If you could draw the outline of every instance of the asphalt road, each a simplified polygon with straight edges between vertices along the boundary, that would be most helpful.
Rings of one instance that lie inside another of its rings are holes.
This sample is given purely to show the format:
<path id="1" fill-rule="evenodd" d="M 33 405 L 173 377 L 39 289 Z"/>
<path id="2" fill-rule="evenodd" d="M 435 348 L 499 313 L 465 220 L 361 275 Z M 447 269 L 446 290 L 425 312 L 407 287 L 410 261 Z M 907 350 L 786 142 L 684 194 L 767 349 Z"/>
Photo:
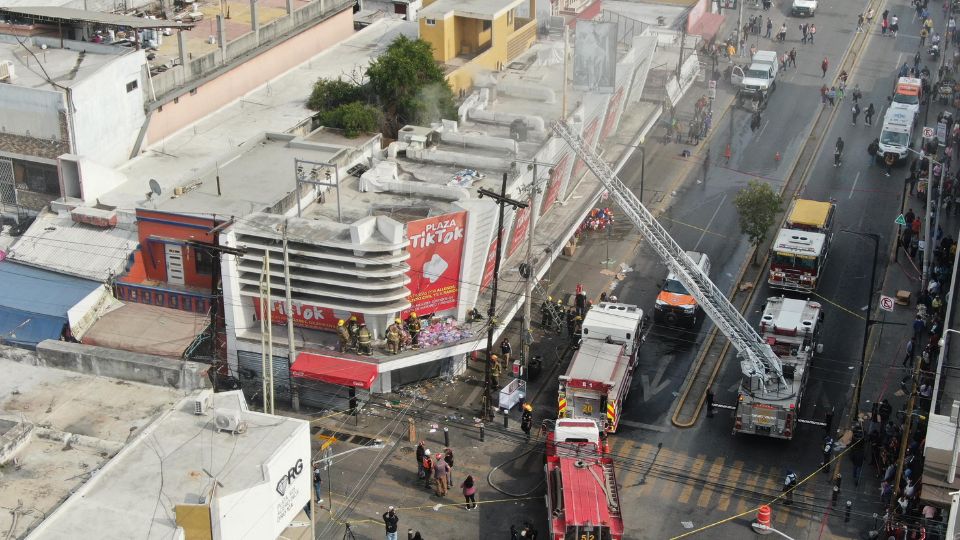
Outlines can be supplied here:
<path id="1" fill-rule="evenodd" d="M 786 468 L 794 468 L 802 478 L 820 465 L 823 428 L 803 425 L 792 442 L 731 435 L 732 415 L 725 408 L 688 431 L 668 427 L 676 396 L 700 343 L 711 327 L 709 321 L 689 332 L 655 326 L 642 350 L 640 367 L 614 447 L 621 469 L 622 498 L 646 510 L 639 515 L 627 515 L 628 526 L 646 538 L 667 538 L 730 516 L 761 494 L 777 493 Z M 875 24 L 849 85 L 859 84 L 864 96 L 863 107 L 872 101 L 879 111 L 872 127 L 851 125 L 850 98 L 845 99 L 816 159 L 802 196 L 815 200 L 835 199 L 838 204 L 837 232 L 826 273 L 815 298 L 826 306 L 824 351 L 814 365 L 799 416 L 820 421 L 832 407 L 840 411 L 849 401 L 851 382 L 860 353 L 863 309 L 866 305 L 873 246 L 858 237 L 839 233 L 843 229 L 880 234 L 881 258 L 878 275 L 883 275 L 893 222 L 899 211 L 904 169 L 895 169 L 892 177 L 882 176 L 880 167 L 870 166 L 865 147 L 879 134 L 883 111 L 894 80 L 896 67 L 912 57 L 919 46 L 919 25 L 912 21 L 913 10 L 903 2 L 889 2 L 885 6 L 902 18 L 899 38 L 881 37 Z M 713 262 L 712 279 L 727 291 L 747 251 L 732 203 L 737 191 L 754 177 L 779 187 L 820 105 L 818 89 L 833 73 L 854 34 L 856 15 L 866 3 L 822 3 L 815 21 L 819 29 L 815 45 L 800 45 L 796 19 L 783 16 L 789 2 L 779 2 L 773 17 L 775 30 L 783 19 L 788 23 L 788 43 L 774 48 L 779 51 L 797 47 L 799 69 L 785 72 L 756 132 L 749 129 L 749 113 L 739 108 L 719 126 L 711 147 L 712 162 L 706 182 L 698 185 L 691 177 L 662 222 L 683 248 L 706 252 Z M 817 475 L 800 496 L 806 502 L 777 520 L 778 528 L 794 538 L 816 537 L 831 524 L 821 516 L 830 499 L 826 475 Z M 667 271 L 651 251 L 642 248 L 630 265 L 633 269 L 621 286 L 619 299 L 651 309 L 659 285 Z M 714 386 L 717 402 L 734 405 L 741 372 L 736 360 L 728 358 Z M 743 538 L 752 514 L 699 534 L 705 538 Z M 756 323 L 765 298 L 776 293 L 764 288 L 757 291 L 747 317 Z M 833 143 L 839 136 L 845 140 L 845 158 L 841 167 L 833 167 Z M 852 495 L 860 516 L 875 499 L 865 494 Z M 827 79 L 821 79 L 820 60 L 827 55 L 832 67 Z M 733 152 L 729 163 L 721 156 L 728 142 Z M 938 28 L 943 28 L 938 7 L 931 2 Z M 745 493 L 729 495 L 730 486 L 745 489 Z M 759 49 L 769 49 L 770 40 L 761 39 Z M 784 157 L 779 163 L 773 157 L 777 151 Z M 655 460 L 657 442 L 664 445 Z"/>

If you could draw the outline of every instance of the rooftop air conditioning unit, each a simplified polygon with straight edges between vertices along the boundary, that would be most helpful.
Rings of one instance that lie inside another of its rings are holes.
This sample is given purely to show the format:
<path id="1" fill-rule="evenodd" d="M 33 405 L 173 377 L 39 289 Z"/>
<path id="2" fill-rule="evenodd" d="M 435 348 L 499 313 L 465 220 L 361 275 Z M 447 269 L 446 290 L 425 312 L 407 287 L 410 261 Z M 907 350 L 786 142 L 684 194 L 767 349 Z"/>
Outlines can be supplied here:
<path id="1" fill-rule="evenodd" d="M 241 413 L 238 411 L 223 411 L 216 414 L 214 421 L 216 428 L 218 432 L 225 431 L 229 431 L 235 434 L 246 432 L 247 427 L 247 423 L 241 420 Z"/>
<path id="2" fill-rule="evenodd" d="M 15 78 L 15 70 L 13 62 L 9 61 L 0 61 L 0 82 L 11 83 Z"/>
<path id="3" fill-rule="evenodd" d="M 193 413 L 196 415 L 205 415 L 212 404 L 213 396 L 213 391 L 208 389 L 200 392 L 194 400 L 194 408 Z"/>

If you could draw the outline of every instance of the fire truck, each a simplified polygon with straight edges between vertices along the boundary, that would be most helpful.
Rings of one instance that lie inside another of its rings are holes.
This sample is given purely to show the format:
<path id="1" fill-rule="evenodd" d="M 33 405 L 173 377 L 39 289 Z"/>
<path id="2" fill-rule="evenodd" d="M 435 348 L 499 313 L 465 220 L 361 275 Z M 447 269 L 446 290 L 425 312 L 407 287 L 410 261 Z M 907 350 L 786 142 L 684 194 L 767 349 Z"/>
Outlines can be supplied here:
<path id="1" fill-rule="evenodd" d="M 625 536 L 613 460 L 609 457 L 601 440 L 598 424 L 591 420 L 583 419 L 558 419 L 552 432 L 548 433 L 547 440 L 545 473 L 547 489 L 546 500 L 550 530 L 548 540 L 622 540 Z"/>
<path id="2" fill-rule="evenodd" d="M 823 315 L 821 304 L 813 301 L 776 297 L 767 300 L 759 326 L 762 339 L 770 346 L 781 362 L 783 374 L 786 384 L 758 385 L 754 378 L 746 377 L 742 380 L 735 416 L 734 434 L 745 433 L 784 439 L 792 439 L 804 389 L 815 354 L 821 352 L 819 337 Z"/>
<path id="3" fill-rule="evenodd" d="M 630 388 L 637 361 L 637 351 L 642 340 L 640 336 L 643 328 L 643 311 L 635 305 L 603 302 L 588 311 L 582 325 L 582 340 L 565 374 L 559 378 L 558 418 L 589 419 L 608 432 L 615 432 L 618 426 L 624 403 Z"/>
<path id="4" fill-rule="evenodd" d="M 799 199 L 793 202 L 784 226 L 779 232 L 771 250 L 768 284 L 772 287 L 786 290 L 802 292 L 811 292 L 815 290 L 826 261 L 832 239 L 832 231 L 836 205 L 833 201 L 827 202 Z"/>

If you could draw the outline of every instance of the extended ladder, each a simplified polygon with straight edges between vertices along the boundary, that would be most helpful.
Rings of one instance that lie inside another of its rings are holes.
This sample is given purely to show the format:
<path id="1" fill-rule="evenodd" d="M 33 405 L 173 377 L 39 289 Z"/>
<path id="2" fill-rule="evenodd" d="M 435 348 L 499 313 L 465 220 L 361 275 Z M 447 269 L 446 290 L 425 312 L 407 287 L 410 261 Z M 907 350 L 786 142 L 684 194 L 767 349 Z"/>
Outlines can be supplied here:
<path id="1" fill-rule="evenodd" d="M 740 354 L 741 369 L 745 376 L 758 379 L 764 390 L 773 375 L 778 383 L 786 386 L 780 362 L 770 347 L 750 325 L 728 299 L 686 254 L 683 250 L 633 193 L 618 179 L 611 168 L 588 148 L 580 136 L 572 131 L 565 123 L 557 121 L 553 127 L 554 131 L 567 142 L 577 155 L 597 177 L 655 251 L 679 279 L 721 331 L 733 344 Z"/>

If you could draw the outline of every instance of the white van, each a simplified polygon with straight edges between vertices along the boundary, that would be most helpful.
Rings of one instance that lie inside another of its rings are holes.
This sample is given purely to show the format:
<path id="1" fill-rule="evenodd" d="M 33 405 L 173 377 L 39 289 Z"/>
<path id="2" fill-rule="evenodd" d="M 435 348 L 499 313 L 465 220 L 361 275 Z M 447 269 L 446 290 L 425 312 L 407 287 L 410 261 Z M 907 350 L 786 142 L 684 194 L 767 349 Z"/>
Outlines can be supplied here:
<path id="1" fill-rule="evenodd" d="M 888 155 L 893 155 L 896 162 L 908 157 L 916 114 L 911 110 L 903 108 L 890 107 L 885 114 L 879 139 L 879 159 L 883 159 Z"/>

